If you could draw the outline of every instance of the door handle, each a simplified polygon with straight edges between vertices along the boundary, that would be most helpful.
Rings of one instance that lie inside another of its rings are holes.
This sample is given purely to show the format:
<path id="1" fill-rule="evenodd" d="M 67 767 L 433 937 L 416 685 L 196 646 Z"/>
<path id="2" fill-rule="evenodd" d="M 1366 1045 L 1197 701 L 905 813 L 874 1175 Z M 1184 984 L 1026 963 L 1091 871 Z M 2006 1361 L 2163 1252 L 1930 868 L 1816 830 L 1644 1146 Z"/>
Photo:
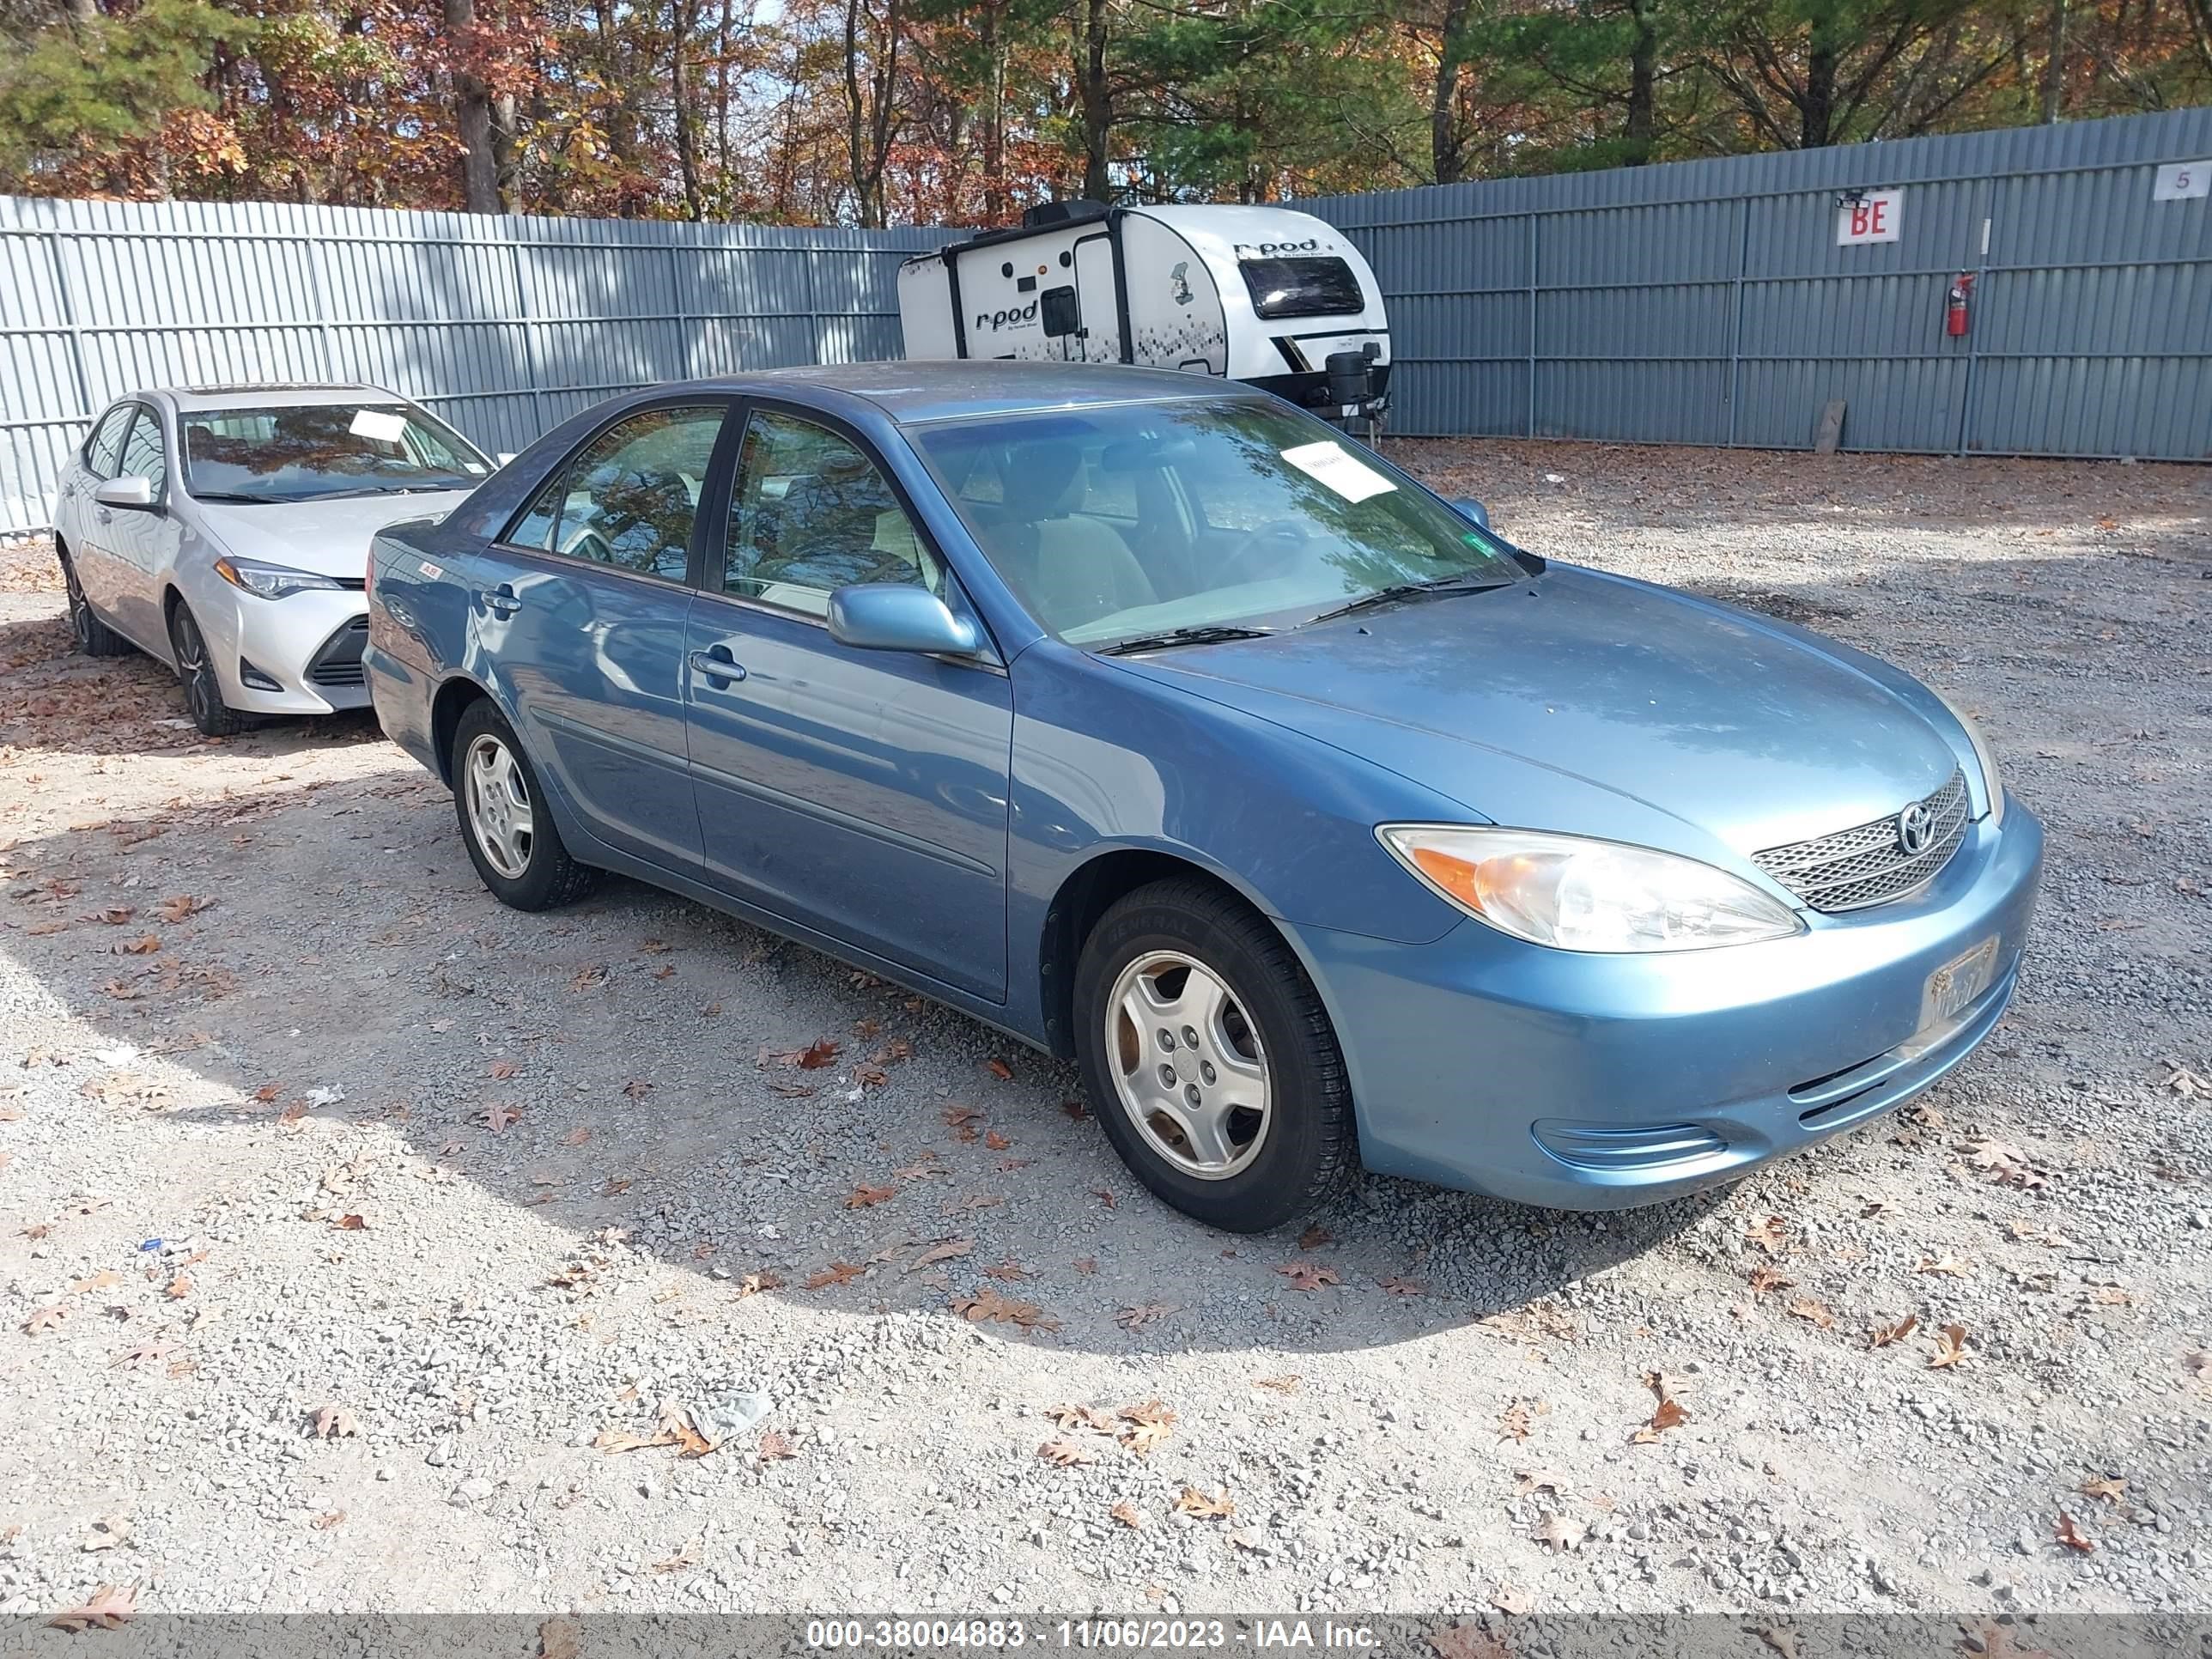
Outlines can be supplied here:
<path id="1" fill-rule="evenodd" d="M 512 617 L 522 608 L 522 602 L 507 586 L 502 585 L 498 588 L 478 595 L 485 608 L 495 615 L 501 617 Z"/>
<path id="2" fill-rule="evenodd" d="M 747 671 L 720 647 L 711 651 L 694 651 L 689 654 L 689 664 L 695 672 L 719 680 L 742 681 L 747 678 Z"/>

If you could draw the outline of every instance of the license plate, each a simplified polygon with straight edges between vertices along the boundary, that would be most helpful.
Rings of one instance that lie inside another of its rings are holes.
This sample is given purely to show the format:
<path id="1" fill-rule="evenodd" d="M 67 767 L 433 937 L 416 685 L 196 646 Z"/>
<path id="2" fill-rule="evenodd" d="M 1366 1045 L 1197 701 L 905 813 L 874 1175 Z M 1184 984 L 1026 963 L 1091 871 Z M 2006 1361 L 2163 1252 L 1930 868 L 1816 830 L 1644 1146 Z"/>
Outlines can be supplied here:
<path id="1" fill-rule="evenodd" d="M 1932 972 L 1924 983 L 1920 1024 L 1923 1031 L 1952 1020 L 1984 993 L 1992 982 L 1998 956 L 1999 939 L 1993 935 Z"/>

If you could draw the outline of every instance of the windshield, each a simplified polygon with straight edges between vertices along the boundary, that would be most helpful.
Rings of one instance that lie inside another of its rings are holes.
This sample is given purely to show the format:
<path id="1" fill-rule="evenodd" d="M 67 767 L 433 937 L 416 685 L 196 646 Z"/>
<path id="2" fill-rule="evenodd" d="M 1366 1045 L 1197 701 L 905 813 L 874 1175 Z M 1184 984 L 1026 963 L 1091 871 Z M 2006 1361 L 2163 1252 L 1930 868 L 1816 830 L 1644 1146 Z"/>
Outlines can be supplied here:
<path id="1" fill-rule="evenodd" d="M 447 426 L 407 404 L 343 403 L 187 411 L 179 416 L 186 490 L 196 498 L 295 501 L 343 495 L 471 489 L 492 470 L 488 459 Z"/>
<path id="2" fill-rule="evenodd" d="M 1509 583 L 1527 574 L 1507 549 L 1370 451 L 1284 403 L 1237 397 L 918 425 L 908 432 L 994 567 L 1045 629 L 1069 642 L 1094 647 L 1185 628 L 1296 625 L 1388 587 L 1461 578 Z"/>

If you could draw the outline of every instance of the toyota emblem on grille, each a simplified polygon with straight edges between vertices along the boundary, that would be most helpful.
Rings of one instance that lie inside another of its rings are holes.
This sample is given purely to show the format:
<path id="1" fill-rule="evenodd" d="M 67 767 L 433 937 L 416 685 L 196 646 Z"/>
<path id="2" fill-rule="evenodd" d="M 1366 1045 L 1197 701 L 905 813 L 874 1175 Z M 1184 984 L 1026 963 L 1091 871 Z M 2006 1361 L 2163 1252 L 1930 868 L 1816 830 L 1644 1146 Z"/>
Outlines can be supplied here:
<path id="1" fill-rule="evenodd" d="M 1916 855 L 1925 850 L 1932 838 L 1934 828 L 1934 811 L 1925 801 L 1911 804 L 1899 814 L 1896 822 L 1896 839 L 1900 850 L 1907 855 Z"/>

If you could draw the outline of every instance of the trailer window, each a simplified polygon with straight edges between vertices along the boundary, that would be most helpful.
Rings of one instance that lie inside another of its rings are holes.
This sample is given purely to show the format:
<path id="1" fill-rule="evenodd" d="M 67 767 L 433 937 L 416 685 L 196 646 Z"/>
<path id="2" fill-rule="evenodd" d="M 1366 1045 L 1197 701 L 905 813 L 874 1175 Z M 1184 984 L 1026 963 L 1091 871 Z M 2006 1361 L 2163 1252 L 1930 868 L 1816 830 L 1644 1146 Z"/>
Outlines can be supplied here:
<path id="1" fill-rule="evenodd" d="M 1249 258 L 1239 264 L 1258 316 L 1265 320 L 1361 312 L 1365 305 L 1358 281 L 1346 261 L 1336 256 L 1284 258 Z"/>

